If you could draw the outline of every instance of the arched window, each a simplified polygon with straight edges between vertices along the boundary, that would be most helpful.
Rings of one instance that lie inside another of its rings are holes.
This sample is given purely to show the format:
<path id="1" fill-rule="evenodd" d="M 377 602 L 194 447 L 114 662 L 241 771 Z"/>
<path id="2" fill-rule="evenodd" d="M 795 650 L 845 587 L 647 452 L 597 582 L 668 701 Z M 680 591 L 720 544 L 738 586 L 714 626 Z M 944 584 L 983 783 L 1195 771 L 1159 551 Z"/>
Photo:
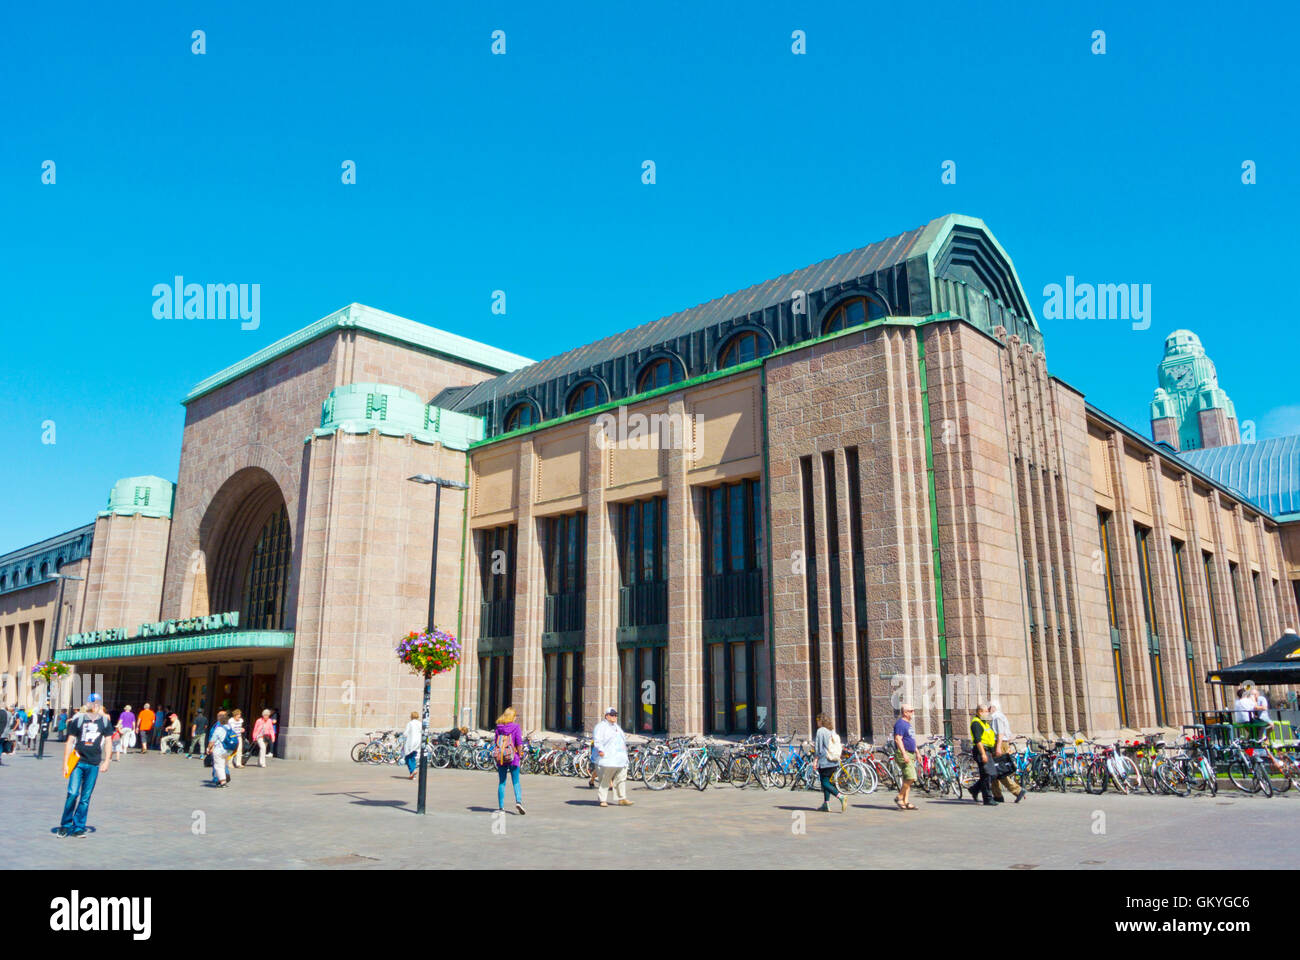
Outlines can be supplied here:
<path id="1" fill-rule="evenodd" d="M 265 523 L 254 544 L 246 575 L 242 615 L 240 625 L 255 630 L 279 630 L 283 628 L 285 595 L 292 549 L 290 530 L 286 507 L 282 505 Z"/>
<path id="2" fill-rule="evenodd" d="M 26 583 L 31 584 L 35 579 L 35 568 L 28 566 L 26 573 Z"/>
<path id="3" fill-rule="evenodd" d="M 885 316 L 884 308 L 875 300 L 867 297 L 856 297 L 837 305 L 827 318 L 823 326 L 823 335 L 852 327 L 870 320 Z"/>
<path id="4" fill-rule="evenodd" d="M 536 424 L 539 420 L 535 406 L 526 400 L 512 407 L 508 412 L 505 419 L 504 428 L 505 432 L 509 432 Z"/>
<path id="5" fill-rule="evenodd" d="M 683 373 L 680 365 L 672 359 L 667 357 L 662 357 L 652 361 L 642 371 L 638 379 L 637 390 L 643 392 L 679 382 L 683 379 Z"/>
<path id="6" fill-rule="evenodd" d="M 49 574 L 49 566 L 48 562 L 42 562 L 40 569 L 40 575 L 41 579 L 47 578 Z"/>
<path id="7" fill-rule="evenodd" d="M 597 406 L 602 402 L 602 392 L 598 383 L 594 381 L 586 381 L 578 385 L 570 394 L 566 407 L 566 413 L 574 413 Z"/>
<path id="8" fill-rule="evenodd" d="M 0 573 L 0 590 L 7 588 L 8 584 L 8 573 Z"/>
<path id="9" fill-rule="evenodd" d="M 757 359 L 770 353 L 769 340 L 753 330 L 747 330 L 734 335 L 725 345 L 720 355 L 719 369 L 725 368 Z"/>

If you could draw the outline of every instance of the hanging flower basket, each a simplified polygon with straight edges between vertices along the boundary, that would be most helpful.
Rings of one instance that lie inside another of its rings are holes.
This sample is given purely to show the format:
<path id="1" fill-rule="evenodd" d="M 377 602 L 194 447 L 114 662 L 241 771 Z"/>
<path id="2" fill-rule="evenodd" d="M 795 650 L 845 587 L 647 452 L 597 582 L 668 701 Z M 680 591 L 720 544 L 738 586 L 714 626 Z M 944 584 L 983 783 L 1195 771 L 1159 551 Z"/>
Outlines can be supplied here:
<path id="1" fill-rule="evenodd" d="M 38 677 L 48 683 L 54 678 L 68 675 L 70 671 L 69 664 L 56 660 L 49 660 L 36 664 L 32 669 L 32 677 Z"/>
<path id="2" fill-rule="evenodd" d="M 410 667 L 413 673 L 421 675 L 437 675 L 453 668 L 460 662 L 461 646 L 454 636 L 437 628 L 429 632 L 412 631 L 401 640 L 397 648 L 399 661 Z"/>

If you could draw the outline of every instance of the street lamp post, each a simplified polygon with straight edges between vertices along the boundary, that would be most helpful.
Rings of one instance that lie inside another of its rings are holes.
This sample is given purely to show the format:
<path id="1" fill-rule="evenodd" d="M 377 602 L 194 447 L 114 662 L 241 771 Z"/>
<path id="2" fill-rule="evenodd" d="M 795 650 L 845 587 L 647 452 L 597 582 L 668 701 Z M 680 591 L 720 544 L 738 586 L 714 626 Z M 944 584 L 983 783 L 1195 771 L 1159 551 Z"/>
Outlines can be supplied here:
<path id="1" fill-rule="evenodd" d="M 51 640 L 50 655 L 52 659 L 58 644 L 65 582 L 69 580 L 82 581 L 86 578 L 62 574 L 55 572 L 52 576 L 60 581 L 56 604 L 55 618 Z M 46 685 L 45 707 L 40 721 L 39 736 L 36 759 L 42 759 L 44 747 L 52 717 L 51 699 L 52 685 L 52 678 L 47 678 Z"/>
<path id="2" fill-rule="evenodd" d="M 468 485 L 462 482 L 435 477 L 428 474 L 418 474 L 407 479 L 425 485 L 435 485 L 435 505 L 428 612 L 428 629 L 431 633 L 435 628 L 435 606 L 439 536 L 441 488 L 448 487 L 467 491 Z M 427 756 L 426 743 L 428 734 L 431 690 L 431 672 L 426 668 L 424 675 L 422 706 L 421 736 L 419 748 L 419 765 L 417 814 L 424 815 L 426 811 L 427 783 Z"/>

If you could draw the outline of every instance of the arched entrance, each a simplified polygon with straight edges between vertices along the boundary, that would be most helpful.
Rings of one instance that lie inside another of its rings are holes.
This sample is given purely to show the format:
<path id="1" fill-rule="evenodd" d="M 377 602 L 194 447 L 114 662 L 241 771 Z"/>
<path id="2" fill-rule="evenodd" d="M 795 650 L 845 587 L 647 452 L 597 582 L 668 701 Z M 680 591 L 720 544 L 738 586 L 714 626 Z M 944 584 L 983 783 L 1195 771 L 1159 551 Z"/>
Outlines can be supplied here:
<path id="1" fill-rule="evenodd" d="M 284 496 L 274 479 L 263 469 L 249 466 L 228 479 L 211 502 L 200 528 L 201 549 L 205 559 L 210 612 L 239 611 L 241 628 L 257 630 L 290 630 L 294 614 L 288 607 L 290 569 L 293 552 L 292 533 Z"/>

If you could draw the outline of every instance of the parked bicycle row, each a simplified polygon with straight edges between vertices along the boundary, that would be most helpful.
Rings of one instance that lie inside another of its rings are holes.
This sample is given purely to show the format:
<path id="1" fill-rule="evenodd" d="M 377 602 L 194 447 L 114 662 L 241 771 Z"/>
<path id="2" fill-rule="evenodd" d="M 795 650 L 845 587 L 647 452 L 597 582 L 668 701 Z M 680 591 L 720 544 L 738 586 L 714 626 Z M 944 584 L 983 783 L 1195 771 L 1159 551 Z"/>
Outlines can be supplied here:
<path id="1" fill-rule="evenodd" d="M 1032 792 L 1145 793 L 1186 797 L 1196 793 L 1216 795 L 1222 780 L 1241 792 L 1271 796 L 1300 786 L 1300 764 L 1293 752 L 1278 750 L 1263 740 L 1238 739 L 1222 750 L 1206 745 L 1204 737 L 1188 737 L 1178 744 L 1162 740 L 1101 742 L 1079 736 L 1047 742 L 1017 736 L 994 762 L 1023 789 Z M 648 738 L 628 744 L 627 778 L 654 789 L 727 785 L 740 789 L 821 789 L 814 747 L 791 736 L 755 735 L 740 743 L 722 743 L 699 737 Z M 952 741 L 937 737 L 918 743 L 915 755 L 915 788 L 925 795 L 960 797 L 979 780 L 978 763 L 969 752 L 961 752 Z M 844 794 L 872 794 L 881 787 L 900 790 L 904 772 L 894 745 L 861 741 L 845 746 L 831 779 Z M 535 731 L 525 738 L 519 761 L 521 774 L 593 779 L 591 739 L 567 737 L 539 738 Z M 425 744 L 431 768 L 493 771 L 493 736 L 485 732 L 454 729 L 431 733 Z M 354 762 L 399 765 L 407 756 L 401 730 L 374 731 L 351 749 Z"/>

